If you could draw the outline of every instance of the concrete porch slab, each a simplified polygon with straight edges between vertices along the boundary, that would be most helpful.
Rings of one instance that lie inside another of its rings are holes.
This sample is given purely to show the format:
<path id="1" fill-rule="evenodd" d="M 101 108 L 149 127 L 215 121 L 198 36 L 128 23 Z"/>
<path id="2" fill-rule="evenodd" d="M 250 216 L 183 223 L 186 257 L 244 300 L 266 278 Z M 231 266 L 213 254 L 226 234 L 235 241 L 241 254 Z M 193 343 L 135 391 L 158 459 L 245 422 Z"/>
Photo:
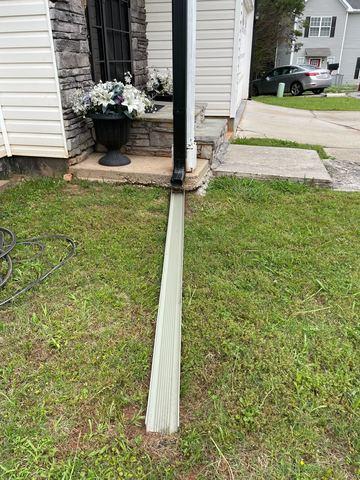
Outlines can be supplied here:
<path id="1" fill-rule="evenodd" d="M 146 113 L 138 117 L 137 117 L 136 121 L 142 121 L 157 122 L 161 123 L 166 122 L 173 122 L 173 102 L 168 102 L 158 101 L 154 100 L 155 105 L 161 106 L 162 108 L 151 113 Z M 205 112 L 207 105 L 206 103 L 196 103 L 195 108 L 195 119 L 197 119 L 201 114 Z M 195 123 L 200 123 L 200 118 L 198 122 Z"/>
<path id="2" fill-rule="evenodd" d="M 99 165 L 98 161 L 103 155 L 103 153 L 94 153 L 84 161 L 76 165 L 70 167 L 70 172 L 77 178 L 85 180 L 102 182 L 117 183 L 124 183 L 159 186 L 170 188 L 170 183 L 173 167 L 172 159 L 167 157 L 140 156 L 128 155 L 131 160 L 131 164 L 120 167 L 108 167 Z M 209 162 L 203 159 L 198 159 L 198 165 L 195 171 L 186 175 L 185 190 L 194 190 L 198 188 L 203 184 L 210 169 Z"/>
<path id="3" fill-rule="evenodd" d="M 235 176 L 243 178 L 249 178 L 269 180 L 274 180 L 276 179 L 310 183 L 319 186 L 330 187 L 332 184 L 332 180 L 316 151 L 287 148 L 238 145 L 230 145 L 226 156 L 224 162 L 214 169 L 214 176 Z"/>

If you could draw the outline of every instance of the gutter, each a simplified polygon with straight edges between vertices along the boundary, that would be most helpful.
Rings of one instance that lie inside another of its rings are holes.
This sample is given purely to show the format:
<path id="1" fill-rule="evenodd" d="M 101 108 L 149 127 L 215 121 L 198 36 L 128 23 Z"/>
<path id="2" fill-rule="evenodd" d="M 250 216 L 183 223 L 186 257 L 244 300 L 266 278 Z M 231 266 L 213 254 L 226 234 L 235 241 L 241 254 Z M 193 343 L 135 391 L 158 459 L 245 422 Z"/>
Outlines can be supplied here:
<path id="1" fill-rule="evenodd" d="M 171 185 L 175 188 L 182 188 L 185 179 L 186 171 L 187 145 L 187 70 L 188 38 L 187 25 L 188 13 L 188 0 L 172 0 L 172 17 L 173 39 L 173 91 L 173 121 L 174 137 L 173 156 L 174 164 Z"/>

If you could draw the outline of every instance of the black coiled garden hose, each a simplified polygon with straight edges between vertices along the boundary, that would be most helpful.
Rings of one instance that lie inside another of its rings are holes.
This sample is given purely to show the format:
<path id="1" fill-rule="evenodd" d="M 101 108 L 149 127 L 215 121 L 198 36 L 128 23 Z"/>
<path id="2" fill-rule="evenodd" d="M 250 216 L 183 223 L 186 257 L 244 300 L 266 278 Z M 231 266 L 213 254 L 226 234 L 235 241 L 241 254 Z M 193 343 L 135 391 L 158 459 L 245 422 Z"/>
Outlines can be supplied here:
<path id="1" fill-rule="evenodd" d="M 40 257 L 44 252 L 46 248 L 44 241 L 49 240 L 62 240 L 68 243 L 68 251 L 64 258 L 44 273 L 39 276 L 33 281 L 3 300 L 0 299 L 0 307 L 2 307 L 45 280 L 54 272 L 60 268 L 76 254 L 76 246 L 74 240 L 64 235 L 54 234 L 45 235 L 35 238 L 22 241 L 18 241 L 14 232 L 6 228 L 0 227 L 0 268 L 5 262 L 5 273 L 1 274 L 1 267 L 0 270 L 0 292 L 11 279 L 13 275 L 13 266 L 15 262 L 19 263 L 25 260 L 14 260 L 12 253 L 16 247 L 22 245 L 34 247 L 38 251 L 30 258 L 26 259 L 26 261 L 34 260 Z"/>

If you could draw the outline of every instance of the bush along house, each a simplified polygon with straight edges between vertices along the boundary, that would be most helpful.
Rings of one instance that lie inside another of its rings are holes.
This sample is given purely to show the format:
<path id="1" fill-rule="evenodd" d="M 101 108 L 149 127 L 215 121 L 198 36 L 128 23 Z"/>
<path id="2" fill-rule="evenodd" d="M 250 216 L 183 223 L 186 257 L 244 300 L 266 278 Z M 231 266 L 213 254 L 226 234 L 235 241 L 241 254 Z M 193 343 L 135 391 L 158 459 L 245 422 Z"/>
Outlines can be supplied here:
<path id="1" fill-rule="evenodd" d="M 81 89 L 89 89 L 94 82 L 118 80 L 124 81 L 125 72 L 131 72 L 134 85 L 141 90 L 147 87 L 149 70 L 167 71 L 171 77 L 172 53 L 171 0 L 13 0 L 2 2 L 0 12 L 0 178 L 12 172 L 37 173 L 48 175 L 61 174 L 70 171 L 82 178 L 121 180 L 121 174 L 114 178 L 107 172 L 92 171 L 87 167 L 95 165 L 96 150 L 104 151 L 104 146 L 96 142 L 92 120 L 73 111 L 73 96 Z M 204 174 L 219 159 L 226 147 L 226 130 L 236 128 L 243 103 L 248 93 L 254 10 L 253 0 L 224 0 L 218 3 L 211 0 L 189 0 L 194 35 L 189 37 L 192 66 L 188 77 L 194 91 L 189 100 L 191 104 L 188 132 L 192 159 L 188 163 L 188 171 L 194 171 L 199 167 Z M 168 101 L 160 101 L 154 111 L 133 116 L 127 142 L 121 149 L 132 161 L 132 168 L 139 171 L 130 181 L 142 182 L 141 169 L 151 171 L 151 158 L 164 159 L 161 169 L 156 161 L 152 165 L 166 176 L 171 163 L 172 141 L 172 104 Z"/>
<path id="2" fill-rule="evenodd" d="M 297 40 L 302 47 L 297 51 L 292 50 L 285 46 L 278 47 L 276 62 L 276 66 L 292 64 L 310 64 L 316 67 L 329 68 L 339 75 L 342 82 L 348 84 L 356 84 L 360 77 L 360 0 L 307 0 L 305 4 L 304 17 L 302 21 L 302 36 Z"/>

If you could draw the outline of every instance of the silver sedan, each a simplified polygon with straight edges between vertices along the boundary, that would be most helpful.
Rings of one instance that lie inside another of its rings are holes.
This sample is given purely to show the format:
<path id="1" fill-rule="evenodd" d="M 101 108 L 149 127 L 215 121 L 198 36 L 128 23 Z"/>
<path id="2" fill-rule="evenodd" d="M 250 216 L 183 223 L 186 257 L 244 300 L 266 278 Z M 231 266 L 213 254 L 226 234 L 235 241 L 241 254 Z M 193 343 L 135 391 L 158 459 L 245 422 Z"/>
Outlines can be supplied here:
<path id="1" fill-rule="evenodd" d="M 252 92 L 253 96 L 267 94 L 276 94 L 277 92 L 279 83 L 285 83 L 285 92 L 297 96 L 301 95 L 305 91 L 311 91 L 315 94 L 319 94 L 323 92 L 325 88 L 331 86 L 332 78 L 328 70 L 319 68 L 309 65 L 299 65 L 295 66 L 283 66 L 274 69 L 262 77 L 252 82 Z"/>

